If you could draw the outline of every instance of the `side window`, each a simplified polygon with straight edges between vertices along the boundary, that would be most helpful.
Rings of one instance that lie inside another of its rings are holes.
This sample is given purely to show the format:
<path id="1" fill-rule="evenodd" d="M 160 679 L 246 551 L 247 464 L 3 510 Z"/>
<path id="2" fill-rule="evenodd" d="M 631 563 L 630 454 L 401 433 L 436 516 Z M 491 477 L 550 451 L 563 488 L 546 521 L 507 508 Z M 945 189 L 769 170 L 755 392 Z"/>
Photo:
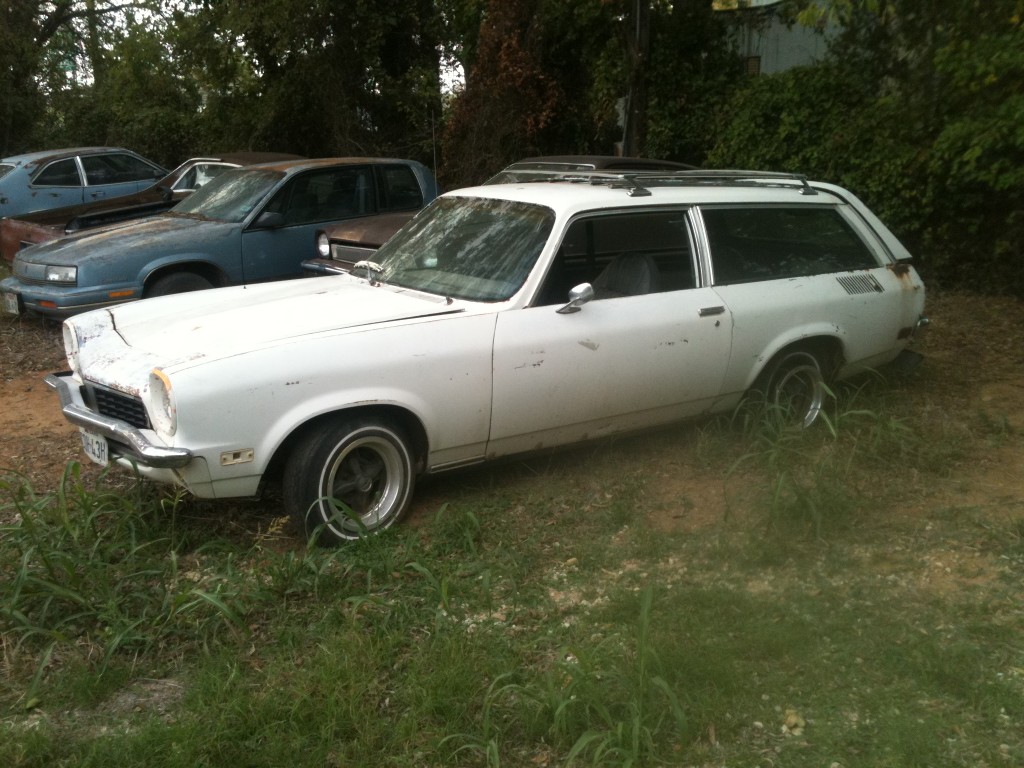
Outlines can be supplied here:
<path id="1" fill-rule="evenodd" d="M 371 167 L 356 166 L 303 173 L 293 179 L 281 189 L 265 210 L 283 213 L 287 225 L 309 224 L 342 219 L 376 212 Z"/>
<path id="2" fill-rule="evenodd" d="M 716 285 L 796 277 L 878 267 L 877 258 L 836 209 L 822 207 L 707 208 L 701 211 L 707 230 Z"/>
<path id="3" fill-rule="evenodd" d="M 404 165 L 385 165 L 380 168 L 382 183 L 383 198 L 382 209 L 390 211 L 402 211 L 419 209 L 423 204 L 423 196 L 415 175 L 410 167 Z"/>
<path id="4" fill-rule="evenodd" d="M 538 306 L 564 303 L 571 288 L 582 283 L 591 283 L 597 299 L 621 297 L 693 288 L 696 284 L 686 210 L 672 210 L 618 213 L 577 219 L 569 226 L 534 304 Z"/>
<path id="5" fill-rule="evenodd" d="M 121 153 L 113 153 L 101 155 L 86 155 L 81 157 L 82 165 L 85 171 L 88 186 L 94 186 L 108 184 L 155 180 L 159 173 L 156 168 L 134 156 Z"/>
<path id="6" fill-rule="evenodd" d="M 76 161 L 73 157 L 52 163 L 44 168 L 33 180 L 33 184 L 40 186 L 56 186 L 65 187 L 82 185 Z"/>

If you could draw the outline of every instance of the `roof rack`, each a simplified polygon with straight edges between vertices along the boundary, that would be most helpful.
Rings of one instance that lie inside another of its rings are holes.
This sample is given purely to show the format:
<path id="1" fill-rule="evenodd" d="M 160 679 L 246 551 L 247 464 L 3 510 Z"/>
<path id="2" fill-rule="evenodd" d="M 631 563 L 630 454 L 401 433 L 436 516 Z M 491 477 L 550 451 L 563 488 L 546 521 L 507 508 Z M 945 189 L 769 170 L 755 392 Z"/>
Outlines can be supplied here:
<path id="1" fill-rule="evenodd" d="M 588 171 L 574 170 L 531 179 L 529 183 L 563 181 L 595 184 L 607 184 L 613 188 L 625 188 L 630 196 L 650 196 L 649 188 L 659 186 L 704 185 L 790 186 L 795 183 L 800 187 L 801 194 L 808 195 L 818 194 L 804 175 L 781 172 L 738 170 L 659 170 L 622 172 L 604 171 Z"/>

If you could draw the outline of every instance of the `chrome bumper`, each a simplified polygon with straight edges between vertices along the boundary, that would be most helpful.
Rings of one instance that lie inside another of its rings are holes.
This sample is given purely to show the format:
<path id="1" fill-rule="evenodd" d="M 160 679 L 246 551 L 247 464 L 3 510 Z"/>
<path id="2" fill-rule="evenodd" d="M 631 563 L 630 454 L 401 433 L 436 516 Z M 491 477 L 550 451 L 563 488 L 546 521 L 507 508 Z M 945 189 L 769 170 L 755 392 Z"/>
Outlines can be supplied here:
<path id="1" fill-rule="evenodd" d="M 157 468 L 180 468 L 192 461 L 193 455 L 190 450 L 156 445 L 138 429 L 124 421 L 99 414 L 89 408 L 83 400 L 79 386 L 69 371 L 46 376 L 45 382 L 59 394 L 63 415 L 69 422 L 89 432 L 111 440 L 114 444 L 108 446 L 112 456 L 121 457 L 145 466 Z"/>

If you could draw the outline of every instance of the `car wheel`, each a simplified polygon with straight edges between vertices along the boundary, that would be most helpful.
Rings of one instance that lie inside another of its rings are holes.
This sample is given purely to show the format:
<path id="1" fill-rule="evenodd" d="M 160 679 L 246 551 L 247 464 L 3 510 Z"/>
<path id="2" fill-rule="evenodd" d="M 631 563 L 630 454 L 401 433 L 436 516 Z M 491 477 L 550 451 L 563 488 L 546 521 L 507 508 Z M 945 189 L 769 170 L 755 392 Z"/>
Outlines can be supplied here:
<path id="1" fill-rule="evenodd" d="M 189 272 L 177 272 L 158 278 L 145 291 L 146 298 L 176 294 L 209 289 L 213 287 L 212 283 L 205 278 L 195 273 Z"/>
<path id="2" fill-rule="evenodd" d="M 820 362 L 813 353 L 803 350 L 794 350 L 783 353 L 771 363 L 762 378 L 762 386 L 756 387 L 762 394 L 764 404 L 768 410 L 788 422 L 805 428 L 813 424 L 822 410 L 826 388 Z"/>
<path id="3" fill-rule="evenodd" d="M 305 531 L 307 536 L 321 544 L 332 545 L 381 531 L 400 519 L 409 506 L 414 486 L 413 462 L 408 440 L 402 431 L 389 423 L 368 419 L 352 419 L 312 432 L 295 447 L 286 463 L 282 489 L 287 511 Z"/>

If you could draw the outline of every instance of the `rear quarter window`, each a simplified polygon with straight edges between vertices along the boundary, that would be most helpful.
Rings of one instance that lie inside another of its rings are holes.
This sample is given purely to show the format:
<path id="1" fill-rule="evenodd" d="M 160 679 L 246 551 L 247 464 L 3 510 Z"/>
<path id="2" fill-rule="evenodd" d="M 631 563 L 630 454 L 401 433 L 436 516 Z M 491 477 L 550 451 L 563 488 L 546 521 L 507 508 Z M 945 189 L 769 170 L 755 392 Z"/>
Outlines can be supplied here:
<path id="1" fill-rule="evenodd" d="M 14 166 L 9 164 L 0 164 L 0 180 L 13 170 Z"/>
<path id="2" fill-rule="evenodd" d="M 872 268 L 880 265 L 875 255 L 836 209 L 823 207 L 764 207 L 742 208 L 702 208 L 702 215 L 708 235 L 716 285 L 797 277 Z"/>

